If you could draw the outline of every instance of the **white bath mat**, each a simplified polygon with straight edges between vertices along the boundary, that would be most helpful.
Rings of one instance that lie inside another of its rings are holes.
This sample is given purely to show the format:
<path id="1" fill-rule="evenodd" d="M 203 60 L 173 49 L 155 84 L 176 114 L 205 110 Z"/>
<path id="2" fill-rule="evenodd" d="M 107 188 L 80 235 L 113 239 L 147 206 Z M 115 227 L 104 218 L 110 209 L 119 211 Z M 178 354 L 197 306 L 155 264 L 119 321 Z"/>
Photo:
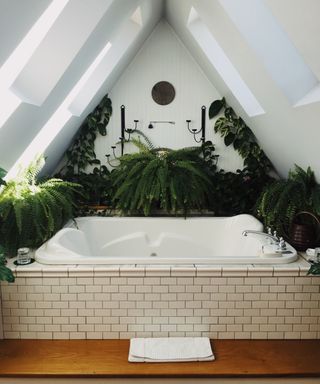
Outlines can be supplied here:
<path id="1" fill-rule="evenodd" d="M 205 337 L 173 337 L 169 338 L 134 338 L 130 340 L 130 347 L 128 360 L 131 362 L 177 362 L 200 361 L 209 361 L 214 360 L 214 356 L 211 347 L 209 338 Z"/>

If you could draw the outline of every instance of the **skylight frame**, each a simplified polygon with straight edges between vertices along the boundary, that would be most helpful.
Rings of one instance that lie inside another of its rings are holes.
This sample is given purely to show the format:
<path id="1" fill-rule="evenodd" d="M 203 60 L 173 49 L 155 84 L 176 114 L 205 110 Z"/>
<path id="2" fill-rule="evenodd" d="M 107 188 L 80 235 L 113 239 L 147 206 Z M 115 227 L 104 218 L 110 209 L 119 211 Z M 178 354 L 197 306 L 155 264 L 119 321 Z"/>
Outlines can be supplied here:
<path id="1" fill-rule="evenodd" d="M 194 7 L 191 7 L 187 23 L 187 28 L 212 65 L 214 67 L 243 108 L 250 117 L 261 115 L 265 113 L 264 109 L 262 107 L 249 88 L 244 81 L 215 38 Z"/>
<path id="2" fill-rule="evenodd" d="M 295 107 L 315 102 L 320 101 L 320 85 L 319 78 L 315 75 L 271 11 L 264 0 L 219 0 L 219 2 L 244 38 L 254 51 L 274 81 L 286 97 L 291 105 Z"/>
<path id="3" fill-rule="evenodd" d="M 0 98 L 2 101 L 2 107 L 0 113 L 0 129 L 15 111 L 23 101 L 19 96 L 14 93 L 10 88 L 13 83 L 45 37 L 52 26 L 70 0 L 55 0 L 49 5 L 15 49 L 0 68 Z"/>

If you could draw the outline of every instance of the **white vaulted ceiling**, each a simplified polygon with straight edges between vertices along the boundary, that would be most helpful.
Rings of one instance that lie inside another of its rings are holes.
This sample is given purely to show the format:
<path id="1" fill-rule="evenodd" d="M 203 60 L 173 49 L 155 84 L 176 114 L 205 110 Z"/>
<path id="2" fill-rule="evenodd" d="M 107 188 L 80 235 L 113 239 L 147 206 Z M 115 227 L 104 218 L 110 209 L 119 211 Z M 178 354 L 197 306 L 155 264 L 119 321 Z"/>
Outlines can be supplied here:
<path id="1" fill-rule="evenodd" d="M 320 164 L 318 160 L 318 151 L 320 111 L 320 24 L 318 20 L 320 13 L 320 0 L 101 0 L 0 0 L 0 166 L 13 172 L 18 163 L 26 164 L 36 153 L 43 152 L 47 155 L 47 170 L 53 170 L 76 133 L 82 121 L 104 95 L 112 90 L 117 81 L 133 60 L 160 21 L 164 18 L 214 87 L 244 119 L 254 132 L 263 148 L 281 175 L 286 176 L 289 169 L 296 163 L 303 167 L 312 166 L 320 180 Z"/>

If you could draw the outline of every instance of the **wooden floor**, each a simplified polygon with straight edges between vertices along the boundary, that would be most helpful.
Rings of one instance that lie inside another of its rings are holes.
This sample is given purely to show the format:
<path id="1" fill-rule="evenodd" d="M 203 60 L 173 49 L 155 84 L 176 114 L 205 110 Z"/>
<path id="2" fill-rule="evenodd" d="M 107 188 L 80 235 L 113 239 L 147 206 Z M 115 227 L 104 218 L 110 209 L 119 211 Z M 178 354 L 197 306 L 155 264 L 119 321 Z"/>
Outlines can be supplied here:
<path id="1" fill-rule="evenodd" d="M 212 362 L 176 363 L 127 363 L 129 340 L 83 340 L 61 341 L 37 340 L 2 340 L 0 344 L 0 377 L 122 377 L 170 377 L 174 378 L 179 377 L 320 377 L 320 341 L 316 340 L 295 341 L 291 340 L 283 341 L 215 340 L 212 344 L 216 359 Z"/>

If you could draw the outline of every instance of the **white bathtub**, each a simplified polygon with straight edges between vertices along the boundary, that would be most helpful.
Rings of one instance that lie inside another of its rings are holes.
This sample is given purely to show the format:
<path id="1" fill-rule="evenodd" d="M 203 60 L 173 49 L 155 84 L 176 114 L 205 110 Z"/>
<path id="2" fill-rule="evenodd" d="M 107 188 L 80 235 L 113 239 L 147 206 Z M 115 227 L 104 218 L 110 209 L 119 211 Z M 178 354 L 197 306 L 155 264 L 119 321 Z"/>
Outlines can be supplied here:
<path id="1" fill-rule="evenodd" d="M 77 227 L 72 223 L 61 230 L 36 251 L 35 257 L 38 262 L 45 264 L 270 264 L 289 263 L 297 259 L 297 253 L 289 244 L 287 247 L 287 254 L 278 254 L 270 251 L 270 246 L 266 246 L 266 253 L 262 253 L 263 245 L 267 242 L 264 236 L 253 235 L 245 237 L 241 234 L 245 230 L 263 230 L 262 224 L 251 215 L 239 215 L 232 217 L 224 218 L 218 217 L 202 218 L 157 218 L 99 217 L 82 217 L 76 219 Z"/>

